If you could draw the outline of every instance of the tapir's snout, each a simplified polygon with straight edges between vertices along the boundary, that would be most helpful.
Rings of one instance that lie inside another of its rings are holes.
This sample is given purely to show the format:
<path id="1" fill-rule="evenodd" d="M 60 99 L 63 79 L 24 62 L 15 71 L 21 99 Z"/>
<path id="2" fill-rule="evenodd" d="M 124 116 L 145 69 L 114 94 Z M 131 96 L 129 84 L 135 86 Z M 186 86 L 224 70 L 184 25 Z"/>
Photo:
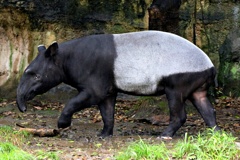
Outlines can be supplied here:
<path id="1" fill-rule="evenodd" d="M 22 112 L 26 112 L 27 110 L 26 106 L 20 106 L 17 102 L 18 109 Z"/>
<path id="2" fill-rule="evenodd" d="M 17 95 L 17 103 L 18 109 L 22 112 L 26 112 L 27 110 L 26 103 L 25 105 L 26 101 L 22 98 L 21 97 L 20 95 Z"/>
<path id="3" fill-rule="evenodd" d="M 26 102 L 25 98 L 23 97 L 25 97 L 23 93 L 20 88 L 21 87 L 18 87 L 17 92 L 17 100 L 16 100 L 18 108 L 21 112 L 26 112 L 27 111 Z"/>

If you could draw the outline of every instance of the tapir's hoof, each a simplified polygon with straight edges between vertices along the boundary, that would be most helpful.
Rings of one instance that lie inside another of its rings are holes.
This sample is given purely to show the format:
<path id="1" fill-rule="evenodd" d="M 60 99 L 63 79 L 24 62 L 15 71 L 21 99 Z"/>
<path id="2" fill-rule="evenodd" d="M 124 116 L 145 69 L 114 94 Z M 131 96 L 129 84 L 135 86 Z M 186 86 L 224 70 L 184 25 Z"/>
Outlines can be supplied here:
<path id="1" fill-rule="evenodd" d="M 214 128 L 213 126 L 214 131 L 221 131 L 221 128 L 219 126 L 215 126 Z"/>
<path id="2" fill-rule="evenodd" d="M 108 138 L 106 137 L 112 137 L 113 135 L 113 133 L 104 133 L 102 132 L 97 135 L 100 139 Z"/>
<path id="3" fill-rule="evenodd" d="M 68 122 L 64 122 L 66 121 L 62 122 L 60 121 L 59 120 L 58 125 L 59 130 L 61 128 L 62 129 L 67 128 L 71 126 L 71 121 L 70 123 Z"/>
<path id="4" fill-rule="evenodd" d="M 106 135 L 108 136 L 104 135 L 98 135 L 98 138 L 101 139 L 111 138 L 113 135 Z"/>

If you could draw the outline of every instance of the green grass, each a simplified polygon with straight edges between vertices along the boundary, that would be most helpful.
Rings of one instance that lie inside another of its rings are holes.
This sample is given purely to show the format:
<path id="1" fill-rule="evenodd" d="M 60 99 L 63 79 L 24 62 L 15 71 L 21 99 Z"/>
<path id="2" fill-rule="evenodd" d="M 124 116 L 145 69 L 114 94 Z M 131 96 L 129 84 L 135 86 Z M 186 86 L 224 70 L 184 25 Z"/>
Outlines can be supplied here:
<path id="1" fill-rule="evenodd" d="M 186 133 L 184 140 L 179 140 L 172 148 L 168 149 L 163 142 L 160 144 L 150 144 L 141 140 L 130 145 L 127 149 L 120 152 L 115 158 L 118 160 L 125 160 L 130 159 L 134 160 L 141 159 L 147 160 L 170 159 L 184 159 L 211 160 L 211 159 L 218 160 L 234 160 L 240 158 L 240 150 L 238 150 L 236 144 L 235 145 L 236 138 L 229 134 L 223 131 L 221 132 L 215 132 L 212 130 L 208 130 L 204 133 L 200 133 L 195 136 L 188 136 Z"/>
<path id="2" fill-rule="evenodd" d="M 32 160 L 34 159 L 33 155 L 30 154 L 22 150 L 15 146 L 11 143 L 7 142 L 3 142 L 5 143 L 0 143 L 0 159 L 3 160 Z"/>
<path id="3" fill-rule="evenodd" d="M 162 143 L 159 145 L 155 145 L 149 144 L 143 141 L 144 140 L 139 140 L 141 141 L 132 144 L 128 147 L 126 151 L 120 152 L 118 156 L 115 158 L 118 160 L 126 160 L 133 159 L 131 160 L 146 159 L 152 160 L 165 159 L 169 159 L 167 152 L 168 154 L 167 149 L 164 143 Z"/>
<path id="4" fill-rule="evenodd" d="M 22 131 L 15 131 L 12 127 L 8 126 L 1 126 L 0 129 L 0 160 L 46 160 L 59 160 L 58 153 L 56 152 L 51 152 L 39 150 L 37 151 L 31 150 L 32 153 L 28 153 L 28 152 L 21 149 L 22 148 L 29 148 L 28 143 L 29 139 L 30 141 L 31 136 L 28 132 Z"/>
<path id="5" fill-rule="evenodd" d="M 31 135 L 27 132 L 23 131 L 19 132 L 21 131 L 15 131 L 12 127 L 8 126 L 1 126 L 0 129 L 0 142 L 9 142 L 15 144 L 13 145 L 22 146 L 20 145 L 24 143 L 28 140 L 27 139 L 31 137 Z"/>
<path id="6" fill-rule="evenodd" d="M 240 158 L 240 152 L 237 148 L 235 142 L 236 138 L 231 135 L 232 134 L 228 134 L 225 132 L 214 132 L 213 130 L 209 130 L 201 134 L 200 133 L 196 136 L 189 136 L 185 135 L 185 137 L 183 141 L 179 141 L 175 146 L 175 152 L 173 153 L 173 157 L 177 158 L 194 159 L 203 160 L 207 159 L 222 160 L 237 159 L 237 157 Z"/>

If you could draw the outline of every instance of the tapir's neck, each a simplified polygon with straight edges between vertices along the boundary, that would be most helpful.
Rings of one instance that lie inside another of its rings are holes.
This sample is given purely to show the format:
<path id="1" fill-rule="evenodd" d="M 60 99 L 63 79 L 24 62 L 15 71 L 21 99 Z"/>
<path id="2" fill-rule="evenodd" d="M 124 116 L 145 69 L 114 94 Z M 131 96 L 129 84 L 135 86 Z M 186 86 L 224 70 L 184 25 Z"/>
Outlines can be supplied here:
<path id="1" fill-rule="evenodd" d="M 61 57 L 62 63 L 62 67 L 64 74 L 64 82 L 80 90 L 82 86 L 84 86 L 87 81 L 91 80 L 99 75 L 100 77 L 104 74 L 108 72 L 109 73 L 113 72 L 113 64 L 116 57 L 116 51 L 113 36 L 111 35 L 94 35 L 85 37 L 76 39 L 63 43 L 59 45 L 59 50 Z"/>
<path id="2" fill-rule="evenodd" d="M 71 86 L 75 88 L 78 88 L 78 85 L 76 81 L 75 83 L 76 77 L 76 75 L 80 73 L 78 72 L 81 72 L 81 69 L 78 69 L 79 64 L 77 63 L 82 63 L 77 60 L 81 58 L 80 52 L 79 55 L 75 55 L 77 54 L 74 50 L 76 44 L 74 42 L 73 44 L 69 43 L 63 43 L 59 45 L 59 61 L 60 63 L 58 64 L 60 72 L 61 82 L 62 82 Z"/>

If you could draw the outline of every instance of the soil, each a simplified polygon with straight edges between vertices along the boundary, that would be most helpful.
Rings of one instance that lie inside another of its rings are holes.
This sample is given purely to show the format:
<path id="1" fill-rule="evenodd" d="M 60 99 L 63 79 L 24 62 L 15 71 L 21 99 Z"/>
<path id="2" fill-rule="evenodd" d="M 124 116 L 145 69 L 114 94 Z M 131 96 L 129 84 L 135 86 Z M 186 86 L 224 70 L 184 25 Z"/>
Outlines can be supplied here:
<path id="1" fill-rule="evenodd" d="M 124 98 L 118 98 L 116 106 L 114 136 L 103 139 L 99 138 L 97 135 L 101 130 L 103 125 L 100 113 L 97 106 L 89 108 L 77 113 L 73 115 L 72 125 L 69 129 L 62 131 L 59 135 L 52 137 L 39 137 L 35 136 L 29 139 L 27 151 L 32 152 L 39 150 L 59 152 L 60 159 L 113 159 L 113 157 L 127 147 L 129 143 L 133 142 L 141 138 L 154 143 L 161 143 L 162 140 L 158 137 L 167 125 L 169 120 L 166 100 L 163 96 L 159 98 L 151 99 L 132 98 L 128 99 Z M 28 111 L 25 113 L 20 113 L 17 108 L 15 101 L 3 100 L 0 104 L 0 126 L 6 125 L 13 126 L 17 131 L 19 128 L 16 124 L 26 127 L 38 129 L 40 128 L 53 129 L 57 128 L 57 121 L 64 104 L 57 102 L 46 102 L 39 100 L 33 100 L 28 103 Z M 217 115 L 217 120 L 220 127 L 226 131 L 231 133 L 239 139 L 236 141 L 240 141 L 240 98 L 223 97 L 216 100 L 215 106 Z M 166 144 L 170 146 L 178 139 L 182 139 L 187 131 L 189 135 L 195 135 L 207 128 L 206 127 L 202 119 L 192 106 L 187 103 L 188 120 L 178 131 L 172 140 L 166 141 Z"/>

